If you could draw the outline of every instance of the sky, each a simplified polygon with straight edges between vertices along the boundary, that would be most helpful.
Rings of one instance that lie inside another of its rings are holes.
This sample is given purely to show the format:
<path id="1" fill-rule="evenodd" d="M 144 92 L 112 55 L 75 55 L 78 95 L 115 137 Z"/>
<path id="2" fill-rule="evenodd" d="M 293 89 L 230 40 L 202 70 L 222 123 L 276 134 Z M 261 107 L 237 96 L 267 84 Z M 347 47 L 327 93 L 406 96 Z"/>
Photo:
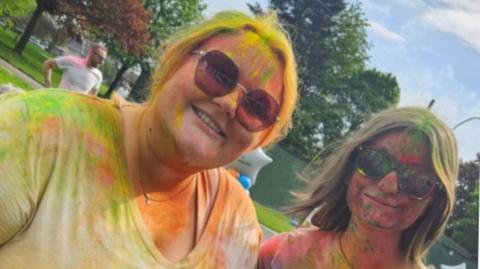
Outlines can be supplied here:
<path id="1" fill-rule="evenodd" d="M 368 22 L 367 37 L 371 47 L 369 52 L 370 58 L 368 66 L 391 74 L 396 77 L 401 89 L 399 106 L 427 106 L 431 99 L 436 99 L 432 110 L 452 128 L 462 121 L 474 117 L 480 118 L 480 0 L 361 0 L 361 7 Z M 454 131 L 458 140 L 460 158 L 465 161 L 474 160 L 476 155 L 480 150 L 480 119 L 473 119 L 457 127 Z M 205 0 L 208 6 L 205 15 L 210 16 L 219 11 L 229 9 L 248 11 L 246 3 L 253 3 L 253 0 L 222 1 L 218 0 Z M 268 0 L 257 1 L 263 7 L 267 7 Z"/>

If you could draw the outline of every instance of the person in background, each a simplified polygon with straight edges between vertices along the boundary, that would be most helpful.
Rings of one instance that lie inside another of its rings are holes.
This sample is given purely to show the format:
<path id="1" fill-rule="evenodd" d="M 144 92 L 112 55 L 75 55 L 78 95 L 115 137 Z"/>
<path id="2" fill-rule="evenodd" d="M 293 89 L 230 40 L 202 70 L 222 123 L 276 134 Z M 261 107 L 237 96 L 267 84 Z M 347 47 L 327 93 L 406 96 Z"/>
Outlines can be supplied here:
<path id="1" fill-rule="evenodd" d="M 285 135 L 291 124 L 291 119 L 297 98 L 296 66 L 290 41 L 277 23 L 275 14 L 254 18 L 239 12 L 224 12 L 177 35 L 161 52 L 152 77 L 151 94 L 145 104 L 126 103 L 117 93 L 115 101 L 59 90 L 41 90 L 13 96 L 0 102 L 0 215 L 0 268 L 255 268 L 262 236 L 252 201 L 235 178 L 222 166 L 259 147 L 272 144 Z"/>
<path id="2" fill-rule="evenodd" d="M 57 68 L 61 69 L 63 73 L 58 88 L 66 89 L 77 92 L 93 95 L 97 95 L 100 89 L 101 84 L 103 80 L 102 72 L 98 68 L 105 60 L 107 56 L 107 49 L 103 44 L 97 43 L 92 43 L 89 48 L 86 58 L 81 58 L 76 56 L 70 55 L 49 59 L 44 62 L 43 70 L 46 88 L 52 87 L 51 77 L 52 69 Z"/>
<path id="3" fill-rule="evenodd" d="M 307 228 L 299 228 L 291 232 L 275 236 L 262 245 L 258 268 L 310 268 L 389 269 L 426 268 L 424 258 L 429 248 L 442 233 L 455 203 L 455 185 L 457 177 L 457 151 L 456 142 L 452 130 L 427 109 L 419 108 L 399 108 L 385 111 L 376 115 L 348 138 L 339 146 L 332 147 L 331 153 L 314 165 L 313 173 L 308 173 L 311 183 L 309 191 L 299 196 L 299 202 L 291 208 L 292 212 L 298 212 L 303 219 L 309 215 L 312 226 Z"/>

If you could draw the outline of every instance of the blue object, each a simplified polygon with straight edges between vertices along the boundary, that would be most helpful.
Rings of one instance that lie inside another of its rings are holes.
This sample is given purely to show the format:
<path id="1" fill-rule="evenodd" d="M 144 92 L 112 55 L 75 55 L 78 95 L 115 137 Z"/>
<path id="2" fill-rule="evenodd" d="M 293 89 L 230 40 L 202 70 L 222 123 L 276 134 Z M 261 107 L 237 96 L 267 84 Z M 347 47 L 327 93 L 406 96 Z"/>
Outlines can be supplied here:
<path id="1" fill-rule="evenodd" d="M 244 175 L 240 175 L 238 178 L 238 179 L 240 183 L 243 187 L 246 191 L 247 190 L 252 186 L 252 182 L 250 178 Z"/>

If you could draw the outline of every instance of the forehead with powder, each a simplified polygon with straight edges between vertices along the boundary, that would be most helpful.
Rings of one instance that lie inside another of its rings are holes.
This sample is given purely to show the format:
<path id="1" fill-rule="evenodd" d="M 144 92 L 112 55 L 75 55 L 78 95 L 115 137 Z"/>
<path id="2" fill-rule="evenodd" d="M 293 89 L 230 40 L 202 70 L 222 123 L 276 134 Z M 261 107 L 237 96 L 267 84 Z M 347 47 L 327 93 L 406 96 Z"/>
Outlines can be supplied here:
<path id="1" fill-rule="evenodd" d="M 373 145 L 377 147 L 385 149 L 390 155 L 395 156 L 398 161 L 406 164 L 410 164 L 416 166 L 423 166 L 430 167 L 430 146 L 427 138 L 421 131 L 415 130 L 405 130 L 399 131 L 389 132 L 375 139 Z"/>
<path id="2" fill-rule="evenodd" d="M 231 48 L 225 51 L 225 53 L 240 65 L 249 66 L 253 67 L 249 71 L 249 73 L 245 75 L 264 82 L 271 78 L 274 73 L 278 70 L 278 66 L 276 63 L 280 63 L 279 55 L 273 50 L 267 37 L 258 34 L 248 30 L 241 32 L 239 42 L 235 43 Z"/>

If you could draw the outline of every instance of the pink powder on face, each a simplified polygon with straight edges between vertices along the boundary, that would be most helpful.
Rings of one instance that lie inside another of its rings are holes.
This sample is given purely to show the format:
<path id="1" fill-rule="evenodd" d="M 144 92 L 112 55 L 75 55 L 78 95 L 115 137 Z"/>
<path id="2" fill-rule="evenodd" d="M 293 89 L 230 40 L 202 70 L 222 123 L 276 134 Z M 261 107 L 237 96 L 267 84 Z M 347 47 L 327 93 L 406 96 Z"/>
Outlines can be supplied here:
<path id="1" fill-rule="evenodd" d="M 399 159 L 400 162 L 404 164 L 407 164 L 417 166 L 422 166 L 424 158 L 423 157 L 423 156 L 415 154 L 410 154 L 412 155 L 402 155 Z"/>

